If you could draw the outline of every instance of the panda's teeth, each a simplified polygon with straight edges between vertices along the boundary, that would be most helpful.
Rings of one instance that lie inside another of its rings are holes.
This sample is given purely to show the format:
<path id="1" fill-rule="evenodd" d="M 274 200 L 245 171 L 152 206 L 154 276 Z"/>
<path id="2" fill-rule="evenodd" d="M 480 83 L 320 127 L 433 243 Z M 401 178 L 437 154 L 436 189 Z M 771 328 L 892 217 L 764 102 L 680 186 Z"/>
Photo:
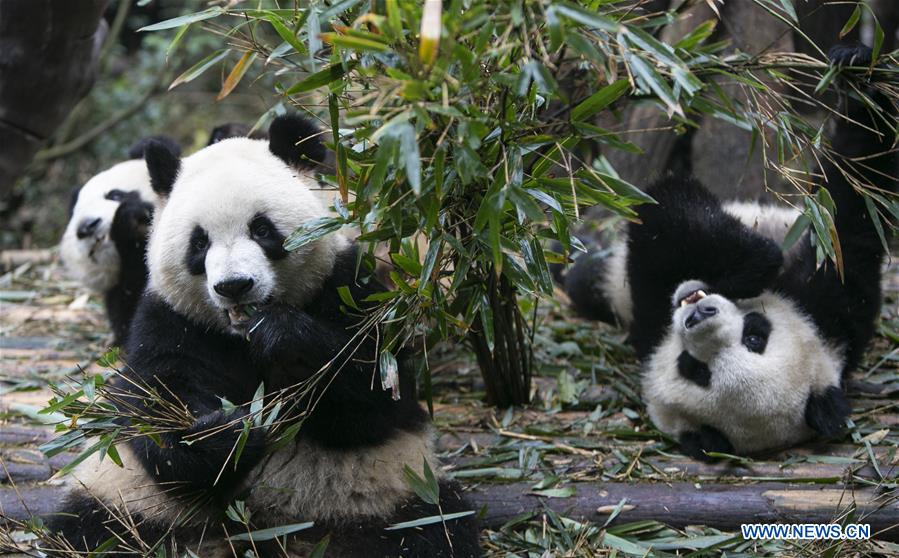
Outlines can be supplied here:
<path id="1" fill-rule="evenodd" d="M 227 314 L 232 324 L 236 325 L 244 323 L 250 320 L 257 311 L 257 308 L 255 304 L 246 304 L 242 305 L 237 305 L 232 307 L 227 310 Z"/>
<path id="2" fill-rule="evenodd" d="M 706 292 L 702 290 L 697 290 L 690 293 L 680 300 L 680 306 L 683 307 L 697 302 L 708 296 Z"/>

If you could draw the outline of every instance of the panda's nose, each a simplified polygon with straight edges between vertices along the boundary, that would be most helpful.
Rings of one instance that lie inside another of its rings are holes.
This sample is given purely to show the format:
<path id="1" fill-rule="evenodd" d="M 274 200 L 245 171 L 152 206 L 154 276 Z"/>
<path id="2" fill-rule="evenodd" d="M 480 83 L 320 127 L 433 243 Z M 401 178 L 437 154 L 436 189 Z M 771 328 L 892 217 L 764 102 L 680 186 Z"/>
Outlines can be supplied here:
<path id="1" fill-rule="evenodd" d="M 82 221 L 78 226 L 76 230 L 77 238 L 81 239 L 92 236 L 103 219 L 99 218 L 91 219 L 89 218 Z"/>
<path id="2" fill-rule="evenodd" d="M 692 310 L 685 320 L 684 324 L 687 329 L 689 329 L 714 316 L 718 314 L 718 309 L 714 306 L 710 304 L 702 304 L 700 303 Z"/>
<path id="3" fill-rule="evenodd" d="M 251 278 L 236 278 L 219 282 L 214 285 L 214 290 L 220 295 L 229 299 L 236 300 L 251 290 L 254 284 L 254 280 Z"/>

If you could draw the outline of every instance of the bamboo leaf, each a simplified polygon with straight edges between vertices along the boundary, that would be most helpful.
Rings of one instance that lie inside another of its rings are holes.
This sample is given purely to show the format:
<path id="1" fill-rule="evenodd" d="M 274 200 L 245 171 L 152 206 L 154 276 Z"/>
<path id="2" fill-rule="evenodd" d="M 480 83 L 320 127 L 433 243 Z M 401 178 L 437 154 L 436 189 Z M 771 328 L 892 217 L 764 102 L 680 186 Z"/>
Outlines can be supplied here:
<path id="1" fill-rule="evenodd" d="M 252 541 L 256 542 L 272 540 L 293 533 L 311 528 L 315 522 L 304 522 L 295 524 L 281 526 L 243 533 L 228 537 L 229 541 Z"/>
<path id="2" fill-rule="evenodd" d="M 371 52 L 382 53 L 390 50 L 390 47 L 381 42 L 337 33 L 322 33 L 320 36 L 323 42 L 336 46 L 360 52 Z"/>
<path id="3" fill-rule="evenodd" d="M 618 24 L 614 21 L 597 13 L 570 2 L 564 1 L 553 4 L 556 13 L 591 28 L 599 29 L 608 32 L 615 32 L 618 28 Z"/>
<path id="4" fill-rule="evenodd" d="M 223 7 L 213 7 L 203 11 L 181 16 L 139 28 L 137 32 L 156 31 L 174 28 L 189 24 L 214 18 L 227 12 Z"/>
<path id="5" fill-rule="evenodd" d="M 351 61 L 345 66 L 342 64 L 334 64 L 323 69 L 311 75 L 289 88 L 285 93 L 287 95 L 293 95 L 313 90 L 331 83 L 340 79 L 345 75 L 356 67 L 357 61 Z"/>
<path id="6" fill-rule="evenodd" d="M 885 36 L 884 30 L 877 19 L 875 17 L 874 24 L 875 24 L 874 35 L 871 58 L 871 68 L 875 65 L 878 59 L 884 42 Z"/>
<path id="7" fill-rule="evenodd" d="M 278 34 L 291 48 L 298 53 L 305 54 L 308 52 L 305 46 L 299 39 L 294 32 L 287 28 L 287 27 L 276 14 L 271 14 L 266 18 Z M 305 12 L 303 18 L 298 24 L 299 27 L 302 27 L 309 12 Z"/>
<path id="8" fill-rule="evenodd" d="M 229 95 L 241 80 L 257 56 L 256 52 L 246 51 L 229 74 L 215 100 L 220 101 Z"/>
<path id="9" fill-rule="evenodd" d="M 861 16 L 862 11 L 862 6 L 859 4 L 857 4 L 849 18 L 841 29 L 839 33 L 839 38 L 842 39 L 853 30 L 859 21 Z"/>
<path id="10" fill-rule="evenodd" d="M 691 50 L 703 43 L 706 39 L 712 35 L 717 25 L 717 20 L 712 19 L 704 22 L 699 25 L 674 45 L 676 49 Z"/>
<path id="11" fill-rule="evenodd" d="M 425 502 L 432 505 L 437 505 L 439 501 L 439 490 L 435 491 L 432 484 L 421 476 L 406 463 L 403 470 L 406 482 L 413 491 Z"/>
<path id="12" fill-rule="evenodd" d="M 622 96 L 628 90 L 629 82 L 625 79 L 621 79 L 601 89 L 577 105 L 571 112 L 571 120 L 577 122 L 585 120 L 604 109 Z"/>
<path id="13" fill-rule="evenodd" d="M 170 90 L 183 83 L 187 83 L 194 80 L 215 64 L 222 60 L 230 53 L 230 49 L 226 49 L 217 51 L 199 62 L 177 77 L 167 89 Z"/>
<path id="14" fill-rule="evenodd" d="M 803 232 L 807 229 L 811 222 L 808 216 L 804 214 L 800 214 L 794 222 L 786 234 L 782 243 L 782 250 L 785 252 L 789 250 L 800 238 Z"/>
<path id="15" fill-rule="evenodd" d="M 296 250 L 326 235 L 336 231 L 342 227 L 342 223 L 340 219 L 333 217 L 323 217 L 305 223 L 299 227 L 289 236 L 285 240 L 283 246 L 285 250 L 290 251 Z"/>
<path id="16" fill-rule="evenodd" d="M 327 535 L 318 542 L 312 550 L 313 551 L 309 554 L 309 558 L 325 558 L 325 553 L 330 542 L 330 535 L 331 534 Z"/>
<path id="17" fill-rule="evenodd" d="M 472 515 L 476 513 L 473 509 L 469 511 L 457 512 L 448 514 L 431 516 L 409 521 L 398 523 L 385 528 L 387 531 L 419 527 L 427 525 L 449 521 Z"/>
<path id="18" fill-rule="evenodd" d="M 252 399 L 249 410 L 250 415 L 253 417 L 254 426 L 260 426 L 262 422 L 262 411 L 264 403 L 265 387 L 264 382 L 261 382 L 257 388 Z"/>

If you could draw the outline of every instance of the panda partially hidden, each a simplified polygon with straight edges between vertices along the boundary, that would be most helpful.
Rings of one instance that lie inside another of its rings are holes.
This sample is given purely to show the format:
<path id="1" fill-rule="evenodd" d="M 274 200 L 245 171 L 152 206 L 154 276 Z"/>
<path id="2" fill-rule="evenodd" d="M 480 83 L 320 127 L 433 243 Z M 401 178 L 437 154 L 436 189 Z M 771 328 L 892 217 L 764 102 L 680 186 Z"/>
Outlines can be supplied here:
<path id="1" fill-rule="evenodd" d="M 789 208 L 743 203 L 722 203 L 695 180 L 668 176 L 646 191 L 659 203 L 638 208 L 639 222 L 628 225 L 625 240 L 605 252 L 595 251 L 579 258 L 564 280 L 575 310 L 586 317 L 628 326 L 630 341 L 643 365 L 642 391 L 651 419 L 659 429 L 677 438 L 684 453 L 705 460 L 710 452 L 745 454 L 790 446 L 814 436 L 832 436 L 842 429 L 851 409 L 842 388 L 843 378 L 857 365 L 872 334 L 880 305 L 880 278 L 884 251 L 869 209 L 836 165 L 843 166 L 858 184 L 874 185 L 884 192 L 896 193 L 895 107 L 873 89 L 867 94 L 881 102 L 887 118 L 874 116 L 863 104 L 850 98 L 846 115 L 840 117 L 831 144 L 843 161 L 824 161 L 822 185 L 835 202 L 834 222 L 839 238 L 843 264 L 842 275 L 830 261 L 817 267 L 815 249 L 807 230 L 794 246 L 783 252 L 780 246 L 799 213 Z M 832 49 L 833 63 L 870 60 L 870 50 L 860 45 Z"/>
<path id="2" fill-rule="evenodd" d="M 91 459 L 72 472 L 72 494 L 49 525 L 77 549 L 92 549 L 117 536 L 116 552 L 143 554 L 163 544 L 173 555 L 228 556 L 243 543 L 225 540 L 225 535 L 248 530 L 222 514 L 228 503 L 240 499 L 251 512 L 251 528 L 257 530 L 312 521 L 313 527 L 276 540 L 256 541 L 252 545 L 260 556 L 305 555 L 319 539 L 330 534 L 327 556 L 478 556 L 477 525 L 472 515 L 409 529 L 385 530 L 394 523 L 471 510 L 455 483 L 441 478 L 439 507 L 423 502 L 411 489 L 403 470 L 407 466 L 423 477 L 425 466 L 439 472 L 427 417 L 415 398 L 413 372 L 406 358 L 399 358 L 400 399 L 380 387 L 375 334 L 361 327 L 363 317 L 345 308 L 338 290 L 345 286 L 358 305 L 381 288 L 364 270 L 357 273 L 357 248 L 340 234 L 323 236 L 290 253 L 283 248 L 284 237 L 302 224 L 329 214 L 311 191 L 313 177 L 299 168 L 324 152 L 314 126 L 296 116 L 284 116 L 273 121 L 268 141 L 243 138 L 225 139 L 182 160 L 160 144 L 150 144 L 145 153 L 152 185 L 161 198 L 148 243 L 149 284 L 136 312 L 126 350 L 128 364 L 119 383 L 132 413 L 153 418 L 161 411 L 143 395 L 148 388 L 191 414 L 191 426 L 161 429 L 158 441 L 141 435 L 118 447 L 125 468 Z M 292 399 L 286 396 L 275 426 L 251 428 L 236 464 L 233 454 L 260 382 L 268 394 L 304 393 Z M 306 410 L 298 435 L 277 449 L 273 432 L 298 421 Z M 238 408 L 230 411 L 223 408 L 223 398 Z"/>
<path id="3" fill-rule="evenodd" d="M 146 145 L 151 141 L 161 142 L 174 152 L 181 151 L 175 140 L 162 136 L 154 136 L 135 143 L 128 151 L 130 159 L 117 164 L 93 177 L 73 194 L 68 223 L 60 244 L 61 259 L 70 275 L 92 291 L 103 294 L 107 314 L 114 336 L 113 345 L 120 345 L 124 343 L 139 298 L 146 284 L 147 270 L 145 259 L 148 232 L 157 197 L 150 184 L 150 178 L 143 158 Z"/>

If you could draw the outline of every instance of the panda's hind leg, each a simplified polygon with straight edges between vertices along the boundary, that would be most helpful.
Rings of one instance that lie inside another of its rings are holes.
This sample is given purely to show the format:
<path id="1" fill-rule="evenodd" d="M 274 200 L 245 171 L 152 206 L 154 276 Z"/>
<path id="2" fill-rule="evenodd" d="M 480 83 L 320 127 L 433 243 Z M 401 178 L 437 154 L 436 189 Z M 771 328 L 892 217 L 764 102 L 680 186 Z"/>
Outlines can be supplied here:
<path id="1" fill-rule="evenodd" d="M 99 500 L 85 493 L 75 492 L 67 495 L 57 512 L 44 518 L 47 532 L 41 548 L 50 556 L 74 556 L 72 550 L 83 553 L 93 551 L 111 539 L 116 539 L 114 550 L 109 548 L 116 556 L 141 556 L 145 553 L 140 549 L 159 540 L 166 534 L 166 530 L 153 525 L 139 517 L 132 517 L 125 519 L 115 517 Z M 140 543 L 134 540 L 133 529 L 139 529 Z"/>
<path id="2" fill-rule="evenodd" d="M 403 549 L 403 557 L 428 557 L 432 556 L 462 558 L 472 558 L 481 556 L 479 544 L 479 530 L 476 518 L 478 512 L 463 497 L 461 487 L 458 483 L 448 480 L 440 480 L 440 506 L 444 515 L 470 511 L 476 512 L 463 517 L 416 528 L 385 532 L 391 534 Z M 438 511 L 436 507 L 414 497 L 409 503 L 401 508 L 391 522 L 393 524 L 436 515 Z"/>
<path id="3" fill-rule="evenodd" d="M 71 549 L 79 551 L 92 551 L 114 535 L 110 529 L 115 520 L 99 501 L 86 494 L 74 493 L 67 496 L 59 510 L 51 516 L 45 518 L 45 524 L 47 531 L 47 535 L 44 540 L 45 549 L 51 557 L 64 555 L 64 550 Z"/>
<path id="4" fill-rule="evenodd" d="M 456 519 L 396 530 L 385 530 L 388 526 L 439 515 L 437 506 L 425 503 L 415 495 L 398 507 L 392 517 L 336 526 L 329 529 L 330 537 L 327 554 L 349 558 L 474 558 L 481 556 L 478 541 L 479 533 L 475 514 Z M 460 486 L 453 481 L 440 481 L 440 506 L 444 515 L 467 511 L 476 511 L 462 498 Z"/>

